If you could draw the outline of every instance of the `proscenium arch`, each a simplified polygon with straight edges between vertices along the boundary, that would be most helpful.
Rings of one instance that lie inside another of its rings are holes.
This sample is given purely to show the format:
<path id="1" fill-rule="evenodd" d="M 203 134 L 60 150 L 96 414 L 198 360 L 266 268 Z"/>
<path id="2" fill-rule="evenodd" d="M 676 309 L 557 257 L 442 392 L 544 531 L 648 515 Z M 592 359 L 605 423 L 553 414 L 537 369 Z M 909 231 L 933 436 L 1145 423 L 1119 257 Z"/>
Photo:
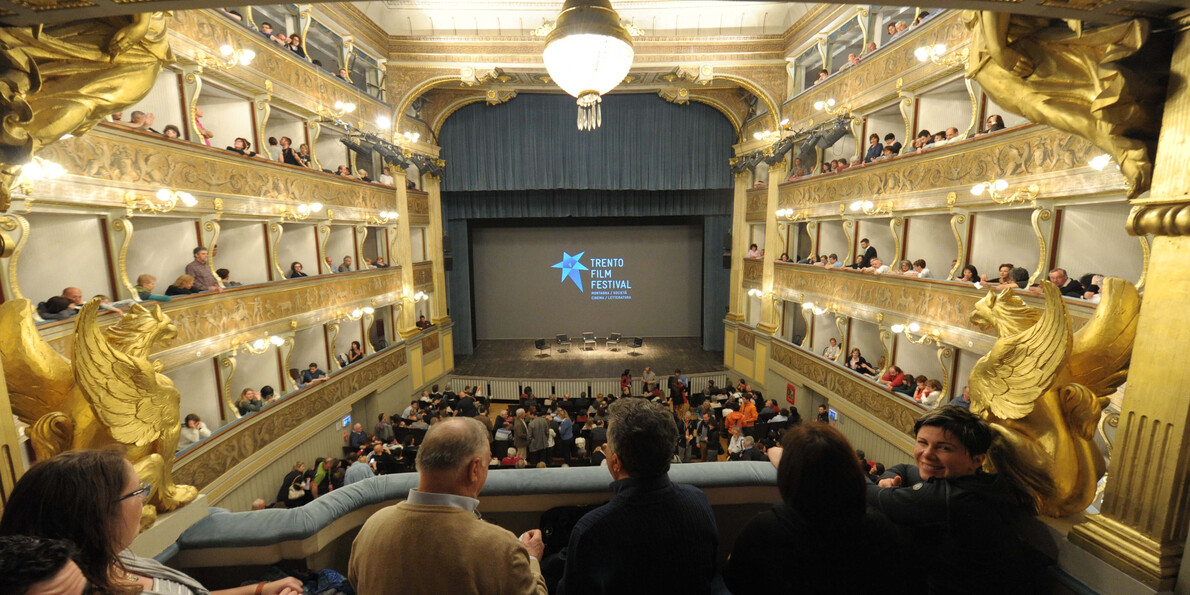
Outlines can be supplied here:
<path id="1" fill-rule="evenodd" d="M 715 72 L 714 78 L 734 82 L 747 90 L 764 102 L 772 119 L 772 126 L 771 130 L 779 130 L 781 118 L 778 104 L 757 84 L 748 78 L 736 75 Z"/>

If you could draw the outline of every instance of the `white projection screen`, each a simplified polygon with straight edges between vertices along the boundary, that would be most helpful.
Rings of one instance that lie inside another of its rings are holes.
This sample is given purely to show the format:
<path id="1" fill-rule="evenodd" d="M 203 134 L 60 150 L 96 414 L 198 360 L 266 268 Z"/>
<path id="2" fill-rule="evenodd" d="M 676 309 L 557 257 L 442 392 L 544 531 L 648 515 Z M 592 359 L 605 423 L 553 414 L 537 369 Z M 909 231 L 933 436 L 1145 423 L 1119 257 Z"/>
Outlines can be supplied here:
<path id="1" fill-rule="evenodd" d="M 702 227 L 695 225 L 482 228 L 471 230 L 471 255 L 477 340 L 551 338 L 560 333 L 576 337 L 587 330 L 602 338 L 618 331 L 626 337 L 695 337 L 701 334 L 702 266 Z"/>

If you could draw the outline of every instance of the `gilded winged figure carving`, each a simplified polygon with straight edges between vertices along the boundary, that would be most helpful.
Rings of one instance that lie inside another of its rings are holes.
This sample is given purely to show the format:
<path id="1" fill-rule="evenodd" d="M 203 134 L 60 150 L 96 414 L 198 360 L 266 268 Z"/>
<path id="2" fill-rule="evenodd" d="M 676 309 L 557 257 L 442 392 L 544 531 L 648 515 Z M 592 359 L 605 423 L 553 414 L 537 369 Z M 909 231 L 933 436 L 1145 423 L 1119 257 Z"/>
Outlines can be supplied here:
<path id="1" fill-rule="evenodd" d="M 1140 18 L 1092 29 L 1063 20 L 987 11 L 965 11 L 966 23 L 973 33 L 971 55 L 966 76 L 975 80 L 998 105 L 1025 118 L 1083 137 L 1112 157 L 1129 183 L 1130 198 L 1149 189 L 1153 167 L 1150 150 L 1155 147 L 1165 86 L 1152 84 L 1154 75 L 1139 76 L 1121 62 L 1140 51 L 1150 35 L 1148 22 Z"/>
<path id="2" fill-rule="evenodd" d="M 990 451 L 988 467 L 1013 476 L 1032 493 L 1040 513 L 1060 517 L 1085 509 L 1095 496 L 1096 484 L 1105 471 L 1105 460 L 1093 437 L 1102 412 L 1114 390 L 1125 381 L 1135 336 L 1139 309 L 1139 295 L 1133 285 L 1119 278 L 1105 278 L 1102 288 L 1102 299 L 1093 317 L 1075 334 L 1059 289 L 1047 280 L 1041 282 L 1045 297 L 1045 309 L 1031 308 L 1009 290 L 997 294 L 990 292 L 977 303 L 970 317 L 974 324 L 1000 335 L 990 352 L 976 363 L 969 377 L 971 411 L 987 419 L 1009 447 Z"/>
<path id="3" fill-rule="evenodd" d="M 172 511 L 197 497 L 196 487 L 173 484 L 171 472 L 180 431 L 180 395 L 169 378 L 161 373 L 161 362 L 147 359 L 152 344 L 175 337 L 177 329 L 157 305 L 150 311 L 137 304 L 117 323 L 101 329 L 96 319 L 100 300 L 92 300 L 77 314 L 73 338 L 73 362 L 59 354 L 42 338 L 33 322 L 29 300 L 21 299 L 0 303 L 0 353 L 14 413 L 24 422 L 30 424 L 29 435 L 39 461 L 68 450 L 121 446 L 142 480 L 154 487 L 142 513 L 142 527 L 154 522 L 157 512 Z"/>

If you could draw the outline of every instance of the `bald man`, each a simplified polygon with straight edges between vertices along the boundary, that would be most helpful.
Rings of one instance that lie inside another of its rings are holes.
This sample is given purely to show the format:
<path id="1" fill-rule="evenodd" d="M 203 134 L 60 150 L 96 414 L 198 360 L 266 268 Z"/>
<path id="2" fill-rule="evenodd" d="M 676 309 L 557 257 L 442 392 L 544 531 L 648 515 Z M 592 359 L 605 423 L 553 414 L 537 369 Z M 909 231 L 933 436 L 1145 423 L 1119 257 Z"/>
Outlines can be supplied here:
<path id="1" fill-rule="evenodd" d="M 359 595 L 385 595 L 393 593 L 549 593 L 538 563 L 544 549 L 541 532 L 533 529 L 517 538 L 509 531 L 481 520 L 477 510 L 479 494 L 486 480 L 491 453 L 486 429 L 474 418 L 456 417 L 437 423 L 429 429 L 416 456 L 419 487 L 410 491 L 407 500 L 379 511 L 366 521 L 353 543 L 347 576 Z"/>

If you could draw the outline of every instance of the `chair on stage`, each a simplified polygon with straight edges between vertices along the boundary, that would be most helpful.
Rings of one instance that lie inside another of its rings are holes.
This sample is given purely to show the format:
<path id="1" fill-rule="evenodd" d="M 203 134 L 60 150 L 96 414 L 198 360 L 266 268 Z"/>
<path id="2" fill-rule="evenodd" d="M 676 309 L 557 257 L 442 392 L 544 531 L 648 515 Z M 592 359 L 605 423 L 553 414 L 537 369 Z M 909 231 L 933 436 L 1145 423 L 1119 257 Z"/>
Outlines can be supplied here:
<path id="1" fill-rule="evenodd" d="M 535 346 L 539 353 L 538 358 L 543 356 L 540 352 L 547 350 L 551 350 L 552 354 L 552 347 L 548 343 L 546 339 L 535 339 Z M 544 356 L 549 356 L 551 354 L 544 354 Z"/>
<path id="2" fill-rule="evenodd" d="M 630 345 L 631 349 L 630 354 L 637 354 L 637 350 L 643 346 L 643 338 L 639 337 L 632 338 Z"/>
<path id="3" fill-rule="evenodd" d="M 612 345 L 614 344 L 618 350 L 619 346 L 620 348 L 622 333 L 612 333 L 606 341 L 606 347 L 610 350 Z"/>
<path id="4" fill-rule="evenodd" d="M 562 346 L 566 346 L 566 351 L 568 351 L 572 344 L 571 339 L 567 335 L 563 334 L 557 334 L 556 337 L 556 343 L 559 348 L 560 353 L 562 350 Z"/>
<path id="5" fill-rule="evenodd" d="M 595 337 L 594 332 L 583 332 L 582 334 L 584 350 L 588 349 L 594 349 L 597 345 L 597 341 Z"/>

